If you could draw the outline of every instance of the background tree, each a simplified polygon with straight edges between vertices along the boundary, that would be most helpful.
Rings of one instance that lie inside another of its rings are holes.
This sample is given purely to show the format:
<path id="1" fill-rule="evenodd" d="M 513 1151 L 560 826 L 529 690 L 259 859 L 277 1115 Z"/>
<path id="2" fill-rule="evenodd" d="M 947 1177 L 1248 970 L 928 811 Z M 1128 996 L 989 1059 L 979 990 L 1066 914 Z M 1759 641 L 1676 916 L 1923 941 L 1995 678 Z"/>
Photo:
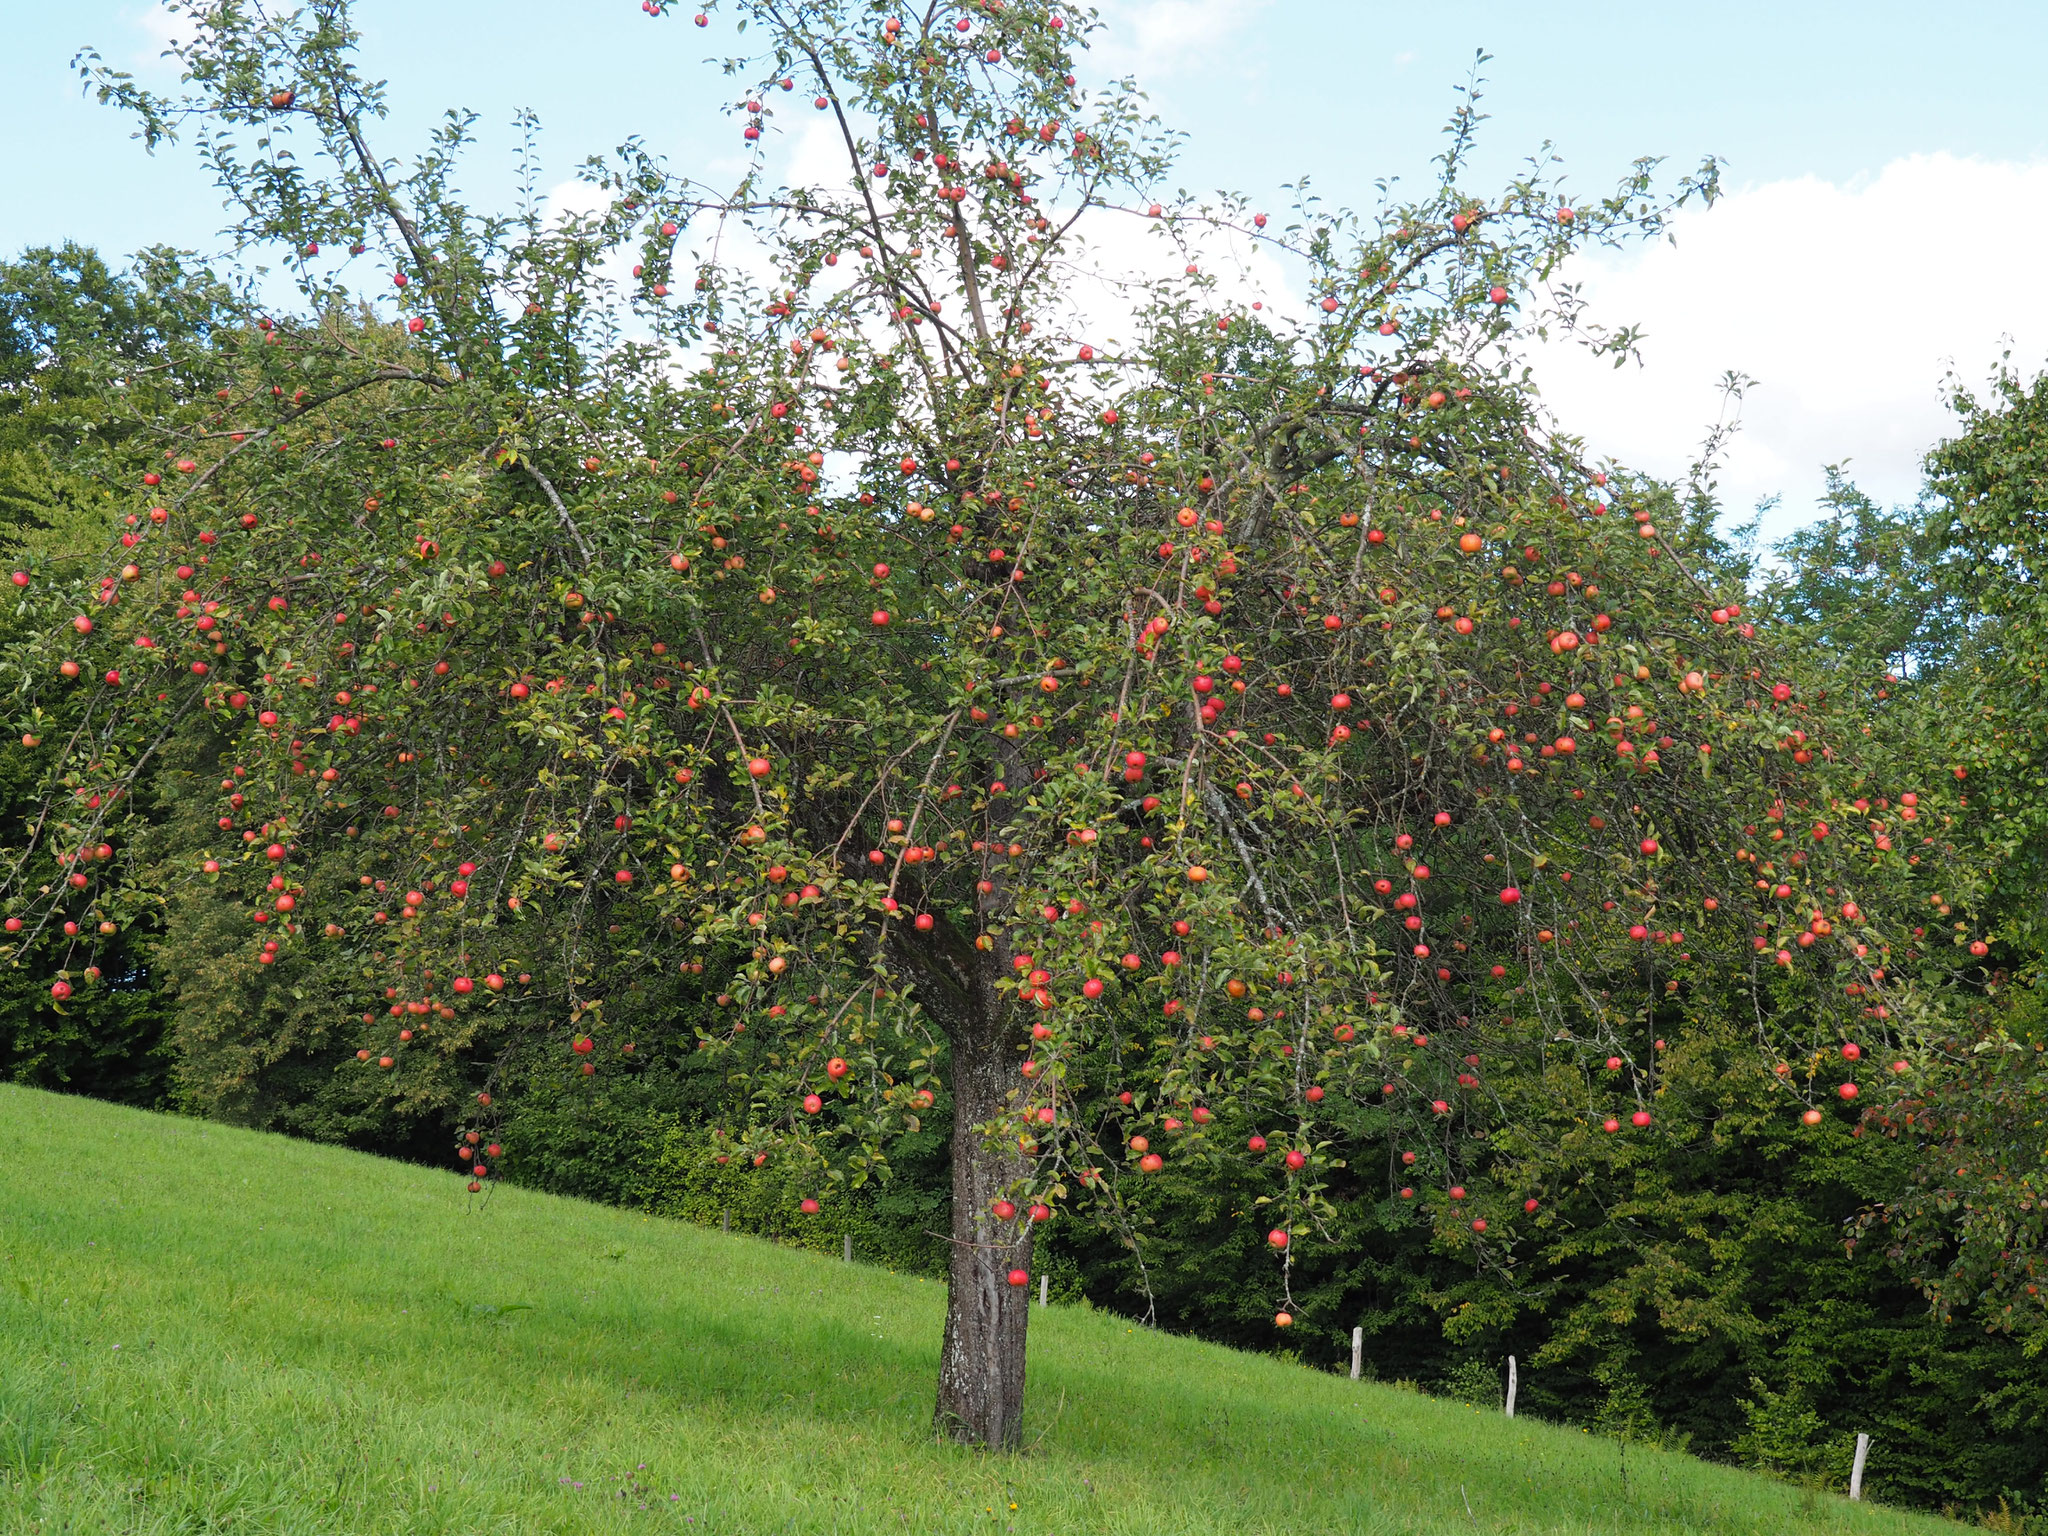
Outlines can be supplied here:
<path id="1" fill-rule="evenodd" d="M 2048 475 L 2048 379 L 2026 380 L 2003 364 L 1981 392 L 1951 382 L 1956 432 L 1929 454 L 1919 539 L 1941 560 L 1939 591 L 1968 618 L 1944 666 L 1909 692 L 1921 741 L 1952 758 L 1974 808 L 1961 856 L 1982 873 L 1988 958 L 1973 1008 L 1957 1021 L 1946 1044 L 1956 1066 L 1902 1108 L 1924 1151 L 1907 1192 L 1867 1226 L 1905 1264 L 1944 1320 L 1967 1316 L 1988 1332 L 2017 1334 L 2033 1356 L 2048 1344 L 2041 1290 L 2048 1279 L 2048 1158 L 2040 1128 L 2048 1106 L 2048 1038 L 2041 997 L 2048 817 L 2040 743 L 2044 676 L 2048 676 L 2048 617 L 2038 588 L 2044 551 L 2041 488 Z"/>
<path id="2" fill-rule="evenodd" d="M 1972 792 L 1985 813 L 1976 832 L 1999 892 L 1995 919 L 2015 958 L 2038 956 L 2044 948 L 2043 851 L 2046 845 L 2038 723 L 2043 709 L 2042 681 L 2048 676 L 2048 617 L 2040 592 L 2045 531 L 2040 489 L 2048 472 L 2048 379 L 2027 380 L 2003 367 L 1981 394 L 1956 383 L 1949 401 L 1957 417 L 1957 433 L 1928 455 L 1929 531 L 1954 568 L 1951 584 L 1977 616 L 1963 667 L 1944 696 L 1945 745 L 1975 779 Z"/>
<path id="3" fill-rule="evenodd" d="M 2044 1151 L 2038 1135 L 2044 1092 L 2039 990 L 2043 838 L 2038 737 L 2043 615 L 2032 581 L 2039 565 L 2043 390 L 2002 366 L 1981 394 L 1951 382 L 1956 433 L 1928 454 L 1926 491 L 1913 509 L 1884 512 L 1838 475 L 1831 476 L 1828 519 L 1782 543 L 1766 601 L 1801 637 L 1857 674 L 1882 666 L 1888 675 L 1863 725 L 1868 757 L 1954 779 L 1971 814 L 1943 832 L 1957 841 L 1954 862 L 1979 880 L 1980 964 L 1963 977 L 1938 1046 L 1948 1069 L 1928 1080 L 1882 1127 L 1917 1148 L 1912 1174 L 1892 1197 L 1863 1214 L 1859 1226 L 1911 1274 L 1945 1321 L 1968 1315 L 1990 1333 L 2012 1332 L 2038 1351 L 2042 1321 Z"/>

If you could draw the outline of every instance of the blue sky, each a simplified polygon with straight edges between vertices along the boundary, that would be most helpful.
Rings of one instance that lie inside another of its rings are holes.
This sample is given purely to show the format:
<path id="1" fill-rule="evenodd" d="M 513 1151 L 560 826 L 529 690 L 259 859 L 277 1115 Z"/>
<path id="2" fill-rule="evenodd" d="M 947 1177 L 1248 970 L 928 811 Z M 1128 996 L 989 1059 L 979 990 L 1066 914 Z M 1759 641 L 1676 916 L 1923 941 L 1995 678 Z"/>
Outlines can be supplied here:
<path id="1" fill-rule="evenodd" d="M 1645 371 L 1613 384 L 1561 360 L 1544 377 L 1560 410 L 1602 447 L 1655 469 L 1674 470 L 1714 410 L 1711 381 L 1726 366 L 1759 376 L 1727 486 L 1736 500 L 1782 492 L 1793 521 L 1816 488 L 1820 462 L 1844 456 L 1882 493 L 1910 495 L 1913 460 L 1940 429 L 1939 373 L 1949 362 L 1974 377 L 2008 336 L 2026 360 L 2048 350 L 2048 303 L 2032 291 L 2048 171 L 2048 119 L 2033 72 L 2048 51 L 2048 5 L 2001 4 L 1384 4 L 1374 0 L 1109 0 L 1101 66 L 1138 73 L 1166 120 L 1189 133 L 1180 183 L 1271 192 L 1303 172 L 1333 201 L 1368 201 L 1375 177 L 1422 178 L 1476 50 L 1491 52 L 1479 183 L 1499 178 L 1548 138 L 1580 188 L 1596 192 L 1638 154 L 1667 155 L 1675 168 L 1718 153 L 1738 196 L 1682 234 L 1681 251 L 1612 259 L 1584 271 L 1589 291 L 1651 329 Z M 391 151 L 408 149 L 442 106 L 464 104 L 483 114 L 472 190 L 489 196 L 509 187 L 508 119 L 516 106 L 542 113 L 549 166 L 565 178 L 581 156 L 637 131 L 679 165 L 719 170 L 737 164 L 725 82 L 703 60 L 731 34 L 643 16 L 634 0 L 358 0 L 368 69 L 389 79 L 398 110 L 384 137 Z M 120 253 L 157 240 L 206 249 L 219 218 L 218 198 L 184 151 L 145 155 L 116 115 L 82 98 L 67 61 L 84 44 L 160 83 L 161 11 L 138 0 L 1 1 L 0 140 L 8 165 L 0 250 L 74 237 Z"/>

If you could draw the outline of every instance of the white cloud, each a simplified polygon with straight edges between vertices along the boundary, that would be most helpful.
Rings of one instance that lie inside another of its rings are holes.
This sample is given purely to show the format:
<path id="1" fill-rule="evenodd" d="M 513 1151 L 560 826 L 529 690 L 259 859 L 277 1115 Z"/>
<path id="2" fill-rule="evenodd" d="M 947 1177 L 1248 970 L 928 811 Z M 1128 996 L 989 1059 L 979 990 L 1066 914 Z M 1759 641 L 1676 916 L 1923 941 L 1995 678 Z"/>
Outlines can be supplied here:
<path id="1" fill-rule="evenodd" d="M 2037 370 L 2048 356 L 2048 284 L 2040 280 L 2039 252 L 2048 244 L 2048 164 L 1995 163 L 1937 154 L 1907 157 L 1845 185 L 1809 177 L 1746 188 L 1676 222 L 1677 244 L 1584 259 L 1572 270 L 1600 323 L 1644 325 L 1643 366 L 1614 371 L 1567 344 L 1553 344 L 1537 358 L 1537 374 L 1562 423 L 1598 451 L 1659 475 L 1681 475 L 1721 408 L 1717 381 L 1731 368 L 1756 380 L 1720 481 L 1725 502 L 1739 514 L 1768 494 L 1784 500 L 1764 529 L 1770 536 L 1811 518 L 1826 463 L 1845 463 L 1850 477 L 1885 502 L 1910 501 L 1919 484 L 1919 458 L 1950 428 L 1941 386 L 1950 368 L 1972 385 L 1983 379 L 2009 345 L 2016 365 Z"/>
<path id="2" fill-rule="evenodd" d="M 132 69 L 164 69 L 171 66 L 162 56 L 180 37 L 192 34 L 189 18 L 173 15 L 162 2 L 158 1 L 131 17 L 131 24 L 140 36 L 129 62 Z"/>
<path id="3" fill-rule="evenodd" d="M 1215 51 L 1236 33 L 1254 22 L 1271 0 L 1110 0 L 1099 8 L 1105 27 L 1094 39 L 1091 51 L 1101 67 L 1112 75 L 1140 72 L 1145 79 L 1158 79 L 1191 62 L 1215 63 Z"/>

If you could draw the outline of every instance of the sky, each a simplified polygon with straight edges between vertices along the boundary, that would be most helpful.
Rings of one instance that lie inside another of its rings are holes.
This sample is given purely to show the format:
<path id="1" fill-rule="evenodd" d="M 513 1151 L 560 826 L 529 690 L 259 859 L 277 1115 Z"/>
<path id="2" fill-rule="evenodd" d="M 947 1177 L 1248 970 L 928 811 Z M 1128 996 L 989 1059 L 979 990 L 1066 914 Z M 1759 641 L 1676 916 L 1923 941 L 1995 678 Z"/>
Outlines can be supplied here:
<path id="1" fill-rule="evenodd" d="M 1722 160 L 1728 193 L 1714 209 L 1679 217 L 1675 242 L 1586 259 L 1573 272 L 1601 322 L 1643 326 L 1642 362 L 1616 371 L 1567 346 L 1539 352 L 1536 377 L 1560 420 L 1601 454 L 1657 474 L 1681 475 L 1724 406 L 1718 382 L 1732 370 L 1753 380 L 1718 484 L 1734 515 L 1776 497 L 1764 528 L 1779 534 L 1810 518 L 1830 463 L 1886 502 L 1913 498 L 1921 455 L 1945 432 L 1944 379 L 1980 384 L 2004 352 L 2029 372 L 2048 362 L 2048 118 L 2031 63 L 2048 54 L 2048 5 L 1985 0 L 1971 7 L 1806 0 L 1607 4 L 1586 0 L 1422 6 L 1378 0 L 1105 0 L 1092 72 L 1136 75 L 1166 123 L 1188 134 L 1174 182 L 1197 193 L 1232 186 L 1281 207 L 1283 185 L 1305 178 L 1331 202 L 1369 205 L 1377 179 L 1425 184 L 1446 120 L 1483 49 L 1485 123 L 1472 184 L 1499 184 L 1548 142 L 1577 190 L 1593 196 L 1642 156 L 1663 156 L 1671 176 L 1713 154 Z M 544 121 L 543 153 L 557 178 L 631 134 L 716 183 L 741 164 L 728 84 L 707 60 L 733 41 L 723 17 L 701 32 L 681 13 L 650 20 L 633 0 L 357 0 L 367 72 L 391 82 L 387 153 L 412 150 L 445 106 L 474 107 L 482 136 L 465 183 L 483 201 L 510 195 L 513 110 L 532 107 Z M 0 146 L 7 169 L 0 209 L 0 253 L 72 237 L 117 255 L 157 242 L 213 250 L 221 200 L 187 149 L 146 155 L 118 115 L 83 96 L 68 61 L 84 46 L 162 90 L 175 82 L 157 56 L 178 24 L 145 0 L 0 0 Z"/>

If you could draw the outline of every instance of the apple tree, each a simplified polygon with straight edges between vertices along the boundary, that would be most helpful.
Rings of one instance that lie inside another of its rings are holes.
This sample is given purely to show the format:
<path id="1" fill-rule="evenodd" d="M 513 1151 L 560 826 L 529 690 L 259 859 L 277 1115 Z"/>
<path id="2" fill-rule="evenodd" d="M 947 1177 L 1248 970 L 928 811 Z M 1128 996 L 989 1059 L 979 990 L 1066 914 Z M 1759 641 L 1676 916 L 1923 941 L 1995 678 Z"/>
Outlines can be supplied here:
<path id="1" fill-rule="evenodd" d="M 189 134 L 229 195 L 238 250 L 285 264 L 297 300 L 249 298 L 194 361 L 204 378 L 97 452 L 121 507 L 95 569 L 20 573 L 30 632 L 5 663 L 44 798 L 6 858 L 6 943 L 60 1003 L 106 981 L 94 956 L 129 925 L 161 920 L 202 1065 L 232 1087 L 282 1051 L 321 1053 L 366 1098 L 455 1116 L 469 1187 L 489 1187 L 498 1073 L 522 1051 L 590 1079 L 635 1049 L 636 1025 L 685 1010 L 752 1110 L 720 1132 L 721 1158 L 796 1163 L 819 1191 L 885 1174 L 891 1137 L 938 1110 L 952 1121 L 951 1287 L 934 1420 L 964 1442 L 1020 1445 L 1033 1232 L 1048 1220 L 1099 1220 L 1136 1241 L 1130 1192 L 1165 1167 L 1255 1167 L 1279 1325 L 1291 1323 L 1287 1258 L 1327 1216 L 1330 1177 L 1363 1144 L 1419 1145 L 1424 1205 L 1481 1261 L 1508 1264 L 1542 1204 L 1472 1154 L 1494 1130 L 1487 1074 L 1509 1050 L 1584 1069 L 1593 1134 L 1652 1133 L 1658 1032 L 1687 988 L 1745 988 L 1763 1050 L 1913 1076 L 1931 949 L 1893 917 L 1931 875 L 1911 837 L 1939 787 L 1877 782 L 1856 758 L 1859 680 L 1806 677 L 1701 557 L 1699 509 L 1597 464 L 1548 420 L 1521 375 L 1518 340 L 1549 326 L 1624 353 L 1633 337 L 1588 331 L 1559 265 L 1577 248 L 1657 235 L 1677 202 L 1714 193 L 1711 169 L 1660 196 L 1645 162 L 1605 198 L 1573 198 L 1545 172 L 1483 196 L 1466 189 L 1469 103 L 1426 194 L 1362 212 L 1164 198 L 1165 140 L 1127 89 L 1075 85 L 1091 15 L 1040 0 L 943 6 L 901 17 L 831 0 L 739 3 L 736 132 L 760 157 L 739 187 L 712 191 L 633 144 L 587 167 L 595 212 L 472 211 L 454 189 L 462 116 L 406 169 L 371 145 L 383 107 L 341 0 L 280 15 L 225 0 L 187 7 L 183 95 L 163 99 L 90 59 L 87 74 L 159 144 Z M 837 180 L 777 187 L 768 153 L 803 114 L 844 156 Z M 1309 297 L 1298 317 L 1229 279 L 1231 247 L 1268 251 Z M 1143 242 L 1114 323 L 1083 302 L 1112 230 Z"/>

